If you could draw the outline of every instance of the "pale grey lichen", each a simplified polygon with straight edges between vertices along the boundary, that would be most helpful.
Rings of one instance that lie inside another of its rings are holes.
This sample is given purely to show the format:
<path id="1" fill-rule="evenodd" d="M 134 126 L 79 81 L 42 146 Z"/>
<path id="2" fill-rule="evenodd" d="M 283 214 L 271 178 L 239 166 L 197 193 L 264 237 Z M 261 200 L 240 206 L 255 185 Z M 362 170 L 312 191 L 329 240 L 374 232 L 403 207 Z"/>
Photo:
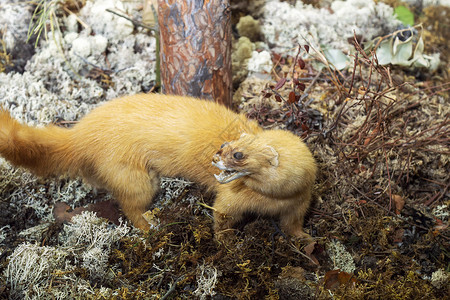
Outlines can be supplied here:
<path id="1" fill-rule="evenodd" d="M 111 226 L 104 220 L 97 217 L 95 213 L 86 211 L 73 217 L 71 223 L 64 225 L 63 231 L 60 235 L 60 242 L 63 247 L 67 247 L 76 253 L 81 262 L 81 266 L 89 271 L 91 278 L 96 279 L 102 278 L 107 275 L 108 266 L 107 262 L 112 248 L 116 243 L 130 231 L 130 228 L 121 222 L 119 226 Z"/>
<path id="2" fill-rule="evenodd" d="M 425 7 L 437 5 L 441 5 L 445 6 L 450 7 L 450 0 L 405 0 L 404 2 L 408 3 L 409 5 L 416 6 L 421 6 Z"/>
<path id="3" fill-rule="evenodd" d="M 3 243 L 6 238 L 11 227 L 9 226 L 11 225 L 6 225 L 2 227 L 0 227 L 0 255 L 1 257 L 5 249 L 1 246 L 3 246 Z"/>
<path id="4" fill-rule="evenodd" d="M 28 229 L 21 231 L 18 235 L 23 238 L 27 241 L 29 242 L 38 241 L 42 240 L 42 238 L 44 234 L 48 230 L 52 223 L 48 222 L 44 222 L 36 226 L 28 228 Z"/>
<path id="5" fill-rule="evenodd" d="M 92 187 L 83 183 L 82 180 L 71 180 L 49 179 L 44 182 L 32 174 L 20 168 L 14 168 L 3 159 L 0 158 L 0 196 L 8 202 L 10 207 L 20 210 L 31 207 L 41 222 L 51 222 L 54 220 L 53 213 L 53 207 L 54 203 L 59 201 L 67 203 L 73 208 L 86 204 L 85 198 L 93 192 Z M 97 197 L 100 201 L 108 198 L 108 196 Z"/>
<path id="6" fill-rule="evenodd" d="M 58 180 L 51 181 L 49 185 L 48 192 L 52 196 L 53 202 L 61 202 L 68 203 L 72 209 L 78 206 L 83 205 L 85 201 L 83 201 L 89 194 L 95 192 L 92 186 L 86 184 L 83 180 L 79 179 L 72 180 L 66 180 L 62 181 Z"/>
<path id="7" fill-rule="evenodd" d="M 79 32 L 72 13 L 59 22 L 69 24 L 66 31 L 60 32 L 50 32 L 47 39 L 41 39 L 40 45 L 35 54 L 28 62 L 23 74 L 14 73 L 0 74 L 0 104 L 9 109 L 14 117 L 29 124 L 47 124 L 58 118 L 71 121 L 79 119 L 94 107 L 97 103 L 126 94 L 137 93 L 150 88 L 152 82 L 155 78 L 154 67 L 156 58 L 155 51 L 155 39 L 142 29 L 138 29 L 136 34 L 131 34 L 128 29 L 131 22 L 106 11 L 106 9 L 118 10 L 132 14 L 138 9 L 138 2 L 112 1 L 87 1 L 85 6 L 80 10 L 78 17 L 86 27 L 81 26 Z M 85 76 L 95 67 L 111 72 L 111 82 L 108 88 L 104 89 L 99 82 Z M 28 21 L 24 26 L 28 29 Z"/>
<path id="8" fill-rule="evenodd" d="M 443 221 L 444 221 L 448 219 L 450 215 L 450 213 L 448 205 L 444 204 L 440 205 L 437 205 L 434 209 L 433 207 L 432 214 Z"/>
<path id="9" fill-rule="evenodd" d="M 187 188 L 193 184 L 193 183 L 185 179 L 181 178 L 176 178 L 162 177 L 160 180 L 161 191 L 155 200 L 155 206 L 159 208 L 171 202 L 179 197 Z"/>
<path id="10" fill-rule="evenodd" d="M 154 68 L 156 59 L 155 46 L 155 38 L 142 28 L 134 28 L 130 21 L 105 11 L 109 9 L 137 18 L 141 3 L 137 1 L 89 1 L 77 14 L 59 14 L 58 22 L 64 29 L 60 32 L 49 32 L 47 37 L 42 36 L 34 54 L 28 61 L 23 73 L 0 73 L 0 104 L 10 112 L 12 116 L 21 122 L 31 125 L 43 126 L 59 120 L 70 121 L 77 121 L 102 102 L 127 94 L 132 94 L 148 90 L 155 78 Z M 0 195 L 11 208 L 18 212 L 27 208 L 31 209 L 42 222 L 53 222 L 53 204 L 58 201 L 65 202 L 73 208 L 86 204 L 94 190 L 79 180 L 55 179 L 41 180 L 25 170 L 12 167 L 0 157 Z M 17 44 L 17 39 L 25 42 L 32 12 L 29 5 L 19 1 L 10 1 L 0 0 L 0 21 L 3 37 L 7 39 L 9 49 Z M 110 73 L 110 83 L 106 86 L 88 75 L 95 68 Z M 101 201 L 108 197 L 101 196 L 94 199 Z M 82 53 L 85 46 L 90 50 Z M 9 44 L 10 36 L 15 38 Z"/>
<path id="11" fill-rule="evenodd" d="M 214 289 L 217 283 L 218 279 L 221 275 L 221 272 L 216 269 L 216 268 L 209 265 L 201 264 L 197 269 L 197 274 L 196 278 L 197 282 L 197 289 L 192 293 L 197 297 L 202 300 L 215 295 L 216 293 Z"/>
<path id="12" fill-rule="evenodd" d="M 264 22 L 261 27 L 262 33 L 269 44 L 275 45 L 274 50 L 281 52 L 290 51 L 294 53 L 298 44 L 305 44 L 305 39 L 317 48 L 321 45 L 346 51 L 352 46 L 347 42 L 347 38 L 352 38 L 354 33 L 362 35 L 369 40 L 376 36 L 391 32 L 396 29 L 400 23 L 394 16 L 392 7 L 380 2 L 361 0 L 333 1 L 330 8 L 315 8 L 297 0 L 295 6 L 278 0 L 269 0 L 262 8 Z"/>
<path id="13" fill-rule="evenodd" d="M 9 258 L 9 262 L 5 272 L 6 281 L 10 288 L 10 299 L 39 299 L 43 292 L 42 285 L 47 286 L 52 277 L 51 275 L 54 270 L 64 267 L 64 260 L 69 254 L 67 251 L 53 247 L 42 247 L 35 244 L 25 243 L 18 246 Z"/>
<path id="14" fill-rule="evenodd" d="M 440 269 L 432 273 L 431 280 L 432 285 L 437 288 L 439 289 L 444 288 L 449 286 L 450 280 L 450 274 L 443 269 Z"/>
<path id="15" fill-rule="evenodd" d="M 328 245 L 327 249 L 329 256 L 333 263 L 336 269 L 340 269 L 340 270 L 351 274 L 355 271 L 356 267 L 352 256 L 346 249 L 342 243 L 336 240 L 332 240 Z"/>
<path id="16" fill-rule="evenodd" d="M 0 30 L 3 34 L 2 39 L 5 43 L 6 48 L 10 50 L 17 46 L 17 43 L 25 41 L 27 37 L 28 28 L 28 24 L 31 18 L 30 4 L 20 0 L 13 1 L 9 0 L 0 0 L 0 4 L 2 12 L 0 15 Z"/>
<path id="17" fill-rule="evenodd" d="M 74 294 L 78 297 L 95 294 L 91 282 L 95 284 L 107 281 L 112 277 L 108 270 L 118 270 L 115 266 L 108 265 L 108 260 L 112 249 L 118 246 L 117 242 L 131 230 L 124 223 L 117 226 L 108 224 L 105 220 L 99 218 L 92 212 L 84 212 L 72 218 L 71 224 L 65 225 L 63 231 L 60 235 L 60 241 L 58 245 L 52 247 L 46 246 L 42 247 L 36 244 L 26 243 L 19 245 L 8 258 L 8 264 L 4 274 L 7 284 L 11 290 L 10 299 L 72 299 Z M 90 282 L 76 277 L 73 271 L 77 268 L 83 268 L 88 271 Z"/>
<path id="18" fill-rule="evenodd" d="M 272 70 L 273 64 L 270 53 L 264 50 L 259 52 L 257 51 L 252 51 L 252 55 L 248 61 L 248 65 L 247 67 L 250 73 L 263 73 L 270 74 L 271 70 Z"/>

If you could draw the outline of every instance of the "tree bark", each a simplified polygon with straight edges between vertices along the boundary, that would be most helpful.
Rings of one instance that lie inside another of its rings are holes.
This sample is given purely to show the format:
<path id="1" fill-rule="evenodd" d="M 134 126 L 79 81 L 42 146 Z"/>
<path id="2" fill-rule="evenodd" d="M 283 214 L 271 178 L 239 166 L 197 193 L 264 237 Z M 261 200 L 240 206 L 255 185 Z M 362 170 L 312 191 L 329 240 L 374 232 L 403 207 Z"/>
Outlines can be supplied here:
<path id="1" fill-rule="evenodd" d="M 160 29 L 160 43 L 161 77 L 163 92 L 168 94 L 187 95 L 207 99 L 212 99 L 227 106 L 231 106 L 231 93 L 232 89 L 231 70 L 231 13 L 229 9 L 229 0 L 158 0 L 158 18 Z"/>

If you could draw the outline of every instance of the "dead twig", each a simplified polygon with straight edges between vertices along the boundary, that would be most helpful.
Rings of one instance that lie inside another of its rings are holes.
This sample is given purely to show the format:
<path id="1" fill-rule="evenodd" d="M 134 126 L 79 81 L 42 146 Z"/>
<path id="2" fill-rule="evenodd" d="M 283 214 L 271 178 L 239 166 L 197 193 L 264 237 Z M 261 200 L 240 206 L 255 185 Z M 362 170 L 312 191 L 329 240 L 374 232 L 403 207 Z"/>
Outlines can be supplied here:
<path id="1" fill-rule="evenodd" d="M 110 9 L 107 9 L 105 10 L 113 14 L 123 18 L 132 22 L 133 25 L 137 27 L 142 27 L 150 30 L 154 32 L 157 32 L 157 28 L 152 26 L 149 26 L 141 22 L 135 20 L 124 15 L 114 11 Z"/>
<path id="2" fill-rule="evenodd" d="M 169 289 L 164 296 L 159 299 L 164 300 L 168 298 L 175 290 L 177 283 L 181 281 L 183 278 L 184 280 L 184 275 L 176 279 Z"/>

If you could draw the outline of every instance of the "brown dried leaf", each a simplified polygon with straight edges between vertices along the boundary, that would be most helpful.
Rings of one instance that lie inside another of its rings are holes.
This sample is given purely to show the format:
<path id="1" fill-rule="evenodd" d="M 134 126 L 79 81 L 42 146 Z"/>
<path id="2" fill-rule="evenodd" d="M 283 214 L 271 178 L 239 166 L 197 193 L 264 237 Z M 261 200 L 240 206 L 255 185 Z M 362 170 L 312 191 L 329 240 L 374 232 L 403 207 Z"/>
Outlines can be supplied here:
<path id="1" fill-rule="evenodd" d="M 298 58 L 298 62 L 300 69 L 305 69 L 306 65 L 305 61 L 301 58 Z"/>
<path id="2" fill-rule="evenodd" d="M 357 280 L 354 275 L 346 272 L 340 272 L 338 275 L 338 280 L 341 285 L 346 284 L 350 284 L 353 286 L 355 286 L 357 282 Z"/>
<path id="3" fill-rule="evenodd" d="M 94 204 L 90 204 L 88 207 L 89 210 L 97 213 L 97 216 L 100 217 L 104 218 L 112 222 L 117 225 L 121 224 L 120 223 L 118 219 L 122 217 L 122 215 L 117 204 L 113 201 L 109 200 L 106 201 L 98 202 Z"/>
<path id="4" fill-rule="evenodd" d="M 303 124 L 302 122 L 301 127 L 304 132 L 309 132 L 310 130 L 308 126 L 304 123 Z"/>
<path id="5" fill-rule="evenodd" d="M 77 215 L 84 211 L 88 211 L 88 209 L 83 207 L 79 207 L 72 210 L 70 206 L 67 204 L 63 202 L 56 202 L 54 206 L 53 214 L 57 223 L 59 223 L 70 222 L 73 216 Z"/>
<path id="6" fill-rule="evenodd" d="M 339 284 L 338 275 L 340 271 L 339 269 L 337 270 L 333 270 L 326 272 L 324 279 L 324 285 L 326 289 L 334 289 L 339 287 Z"/>
<path id="7" fill-rule="evenodd" d="M 71 221 L 72 217 L 81 213 L 84 211 L 89 211 L 96 212 L 98 217 L 104 218 L 118 225 L 120 224 L 119 219 L 121 215 L 116 204 L 109 200 L 91 204 L 86 207 L 78 207 L 72 210 L 70 206 L 63 202 L 59 202 L 55 203 L 53 212 L 56 222 L 60 223 L 69 222 Z"/>
<path id="8" fill-rule="evenodd" d="M 356 286 L 357 280 L 352 274 L 345 272 L 341 272 L 338 268 L 337 270 L 333 270 L 329 271 L 325 274 L 324 282 L 325 288 L 330 289 L 335 289 L 339 287 L 340 285 L 349 284 L 352 286 Z"/>
<path id="9" fill-rule="evenodd" d="M 298 81 L 297 86 L 301 91 L 304 91 L 306 87 L 304 83 L 299 82 Z"/>
<path id="10" fill-rule="evenodd" d="M 392 195 L 392 199 L 394 202 L 395 206 L 395 210 L 396 214 L 400 214 L 405 204 L 405 202 L 404 198 L 399 195 Z"/>
<path id="11" fill-rule="evenodd" d="M 315 263 L 313 264 L 319 265 L 321 265 L 320 264 L 318 260 L 313 254 L 314 251 L 317 244 L 316 242 L 313 242 L 304 247 L 305 254 Z"/>
<path id="12" fill-rule="evenodd" d="M 367 146 L 372 140 L 374 138 L 378 135 L 378 128 L 374 128 L 370 134 L 366 138 L 364 141 L 364 146 Z"/>
<path id="13" fill-rule="evenodd" d="M 309 45 L 304 45 L 304 47 L 307 53 L 309 53 L 309 47 L 310 49 Z"/>
<path id="14" fill-rule="evenodd" d="M 296 102 L 296 98 L 297 99 L 294 91 L 291 91 L 289 94 L 289 98 L 288 103 L 292 104 Z"/>
<path id="15" fill-rule="evenodd" d="M 272 59 L 273 63 L 277 63 L 281 61 L 282 57 L 280 54 L 273 52 L 272 53 Z"/>
<path id="16" fill-rule="evenodd" d="M 285 82 L 286 84 L 287 79 L 285 78 L 281 78 L 277 83 L 274 88 L 274 90 L 277 90 L 284 86 Z"/>
<path id="17" fill-rule="evenodd" d="M 273 95 L 273 94 L 269 92 L 263 91 L 263 96 L 264 98 L 268 98 Z"/>
<path id="18" fill-rule="evenodd" d="M 280 275 L 280 278 L 295 278 L 301 281 L 305 281 L 306 280 L 305 277 L 306 272 L 303 268 L 299 267 L 295 267 L 291 266 L 287 265 L 289 266 L 282 267 L 282 271 Z"/>

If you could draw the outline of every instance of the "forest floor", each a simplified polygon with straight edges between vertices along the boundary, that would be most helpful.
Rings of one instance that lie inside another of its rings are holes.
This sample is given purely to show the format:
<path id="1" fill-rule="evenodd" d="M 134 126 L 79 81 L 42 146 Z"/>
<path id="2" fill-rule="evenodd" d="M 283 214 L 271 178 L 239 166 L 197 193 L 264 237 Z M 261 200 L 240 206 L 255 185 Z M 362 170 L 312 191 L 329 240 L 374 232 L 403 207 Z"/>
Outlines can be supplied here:
<path id="1" fill-rule="evenodd" d="M 450 236 L 449 223 L 450 145 L 449 94 L 450 70 L 448 21 L 434 22 L 441 11 L 450 12 L 450 7 L 438 6 L 415 14 L 424 25 L 422 31 L 427 51 L 441 53 L 439 69 L 431 71 L 425 68 L 410 69 L 391 65 L 381 66 L 355 41 L 352 64 L 338 72 L 318 53 L 304 44 L 296 46 L 294 54 L 271 52 L 273 67 L 269 77 L 248 77 L 237 84 L 234 100 L 235 107 L 266 128 L 284 128 L 304 138 L 318 162 L 319 172 L 313 194 L 313 204 L 305 222 L 305 229 L 315 240 L 307 243 L 287 237 L 278 229 L 277 221 L 262 217 L 251 218 L 237 229 L 233 244 L 222 245 L 214 239 L 212 214 L 209 208 L 213 203 L 213 197 L 204 195 L 202 187 L 180 179 L 164 179 L 161 193 L 147 216 L 159 225 L 145 233 L 125 224 L 123 216 L 106 193 L 93 190 L 80 181 L 39 179 L 23 170 L 17 170 L 6 163 L 0 164 L 0 299 L 193 299 L 448 299 L 450 292 Z M 74 86 L 88 86 L 92 95 L 93 82 L 100 87 L 101 94 L 95 102 L 84 104 L 82 111 L 72 114 L 70 109 L 84 100 L 55 102 L 64 117 L 60 120 L 55 113 L 41 117 L 36 113 L 24 118 L 28 122 L 54 122 L 67 126 L 100 102 L 122 94 L 150 90 L 148 81 L 139 81 L 139 90 L 130 90 L 134 80 L 115 77 L 103 69 L 94 68 L 82 75 L 92 81 L 72 81 Z M 1 78 L 0 103 L 23 114 L 30 104 L 21 104 L 13 85 L 21 82 L 15 73 L 26 74 L 31 71 L 9 68 Z M 43 49 L 49 50 L 43 46 L 35 49 L 28 59 Z M 7 63 L 6 51 L 0 58 L 3 65 Z M 4 100 L 11 95 L 15 100 Z"/>

